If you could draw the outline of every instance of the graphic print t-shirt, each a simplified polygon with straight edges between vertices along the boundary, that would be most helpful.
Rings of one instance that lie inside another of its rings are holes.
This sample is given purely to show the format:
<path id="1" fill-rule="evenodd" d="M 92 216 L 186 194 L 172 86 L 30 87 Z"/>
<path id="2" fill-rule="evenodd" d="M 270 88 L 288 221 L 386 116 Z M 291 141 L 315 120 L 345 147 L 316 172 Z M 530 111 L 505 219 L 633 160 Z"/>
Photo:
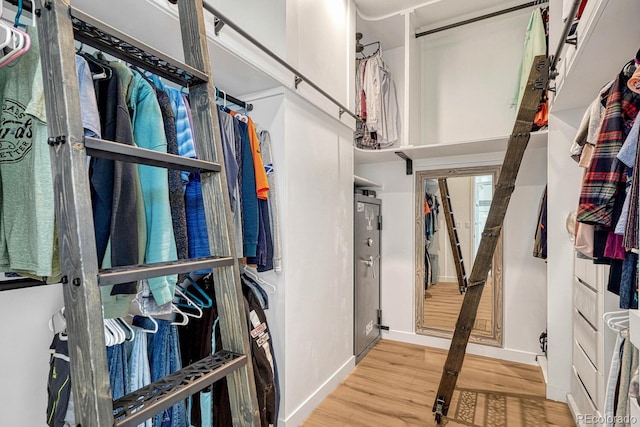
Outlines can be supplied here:
<path id="1" fill-rule="evenodd" d="M 37 35 L 34 27 L 27 29 L 31 39 L 31 48 L 19 58 L 0 69 L 0 96 L 2 100 L 0 118 L 0 271 L 23 271 L 41 277 L 51 277 L 54 242 L 54 201 L 49 147 L 47 143 L 47 134 L 43 86 Z"/>

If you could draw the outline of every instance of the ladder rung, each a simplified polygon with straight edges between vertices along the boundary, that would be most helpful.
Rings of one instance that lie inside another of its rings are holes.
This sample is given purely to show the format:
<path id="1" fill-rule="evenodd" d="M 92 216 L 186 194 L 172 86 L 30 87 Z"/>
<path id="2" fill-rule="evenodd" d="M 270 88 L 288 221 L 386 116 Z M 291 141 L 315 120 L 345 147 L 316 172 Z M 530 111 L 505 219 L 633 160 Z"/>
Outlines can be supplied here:
<path id="1" fill-rule="evenodd" d="M 85 137 L 84 141 L 87 154 L 96 157 L 104 158 L 142 164 L 186 171 L 199 172 L 218 172 L 222 169 L 219 163 L 205 161 L 147 149 L 91 137 Z"/>
<path id="2" fill-rule="evenodd" d="M 120 59 L 154 73 L 182 86 L 188 86 L 208 82 L 208 76 L 204 73 L 165 54 L 106 24 L 70 6 L 70 11 L 75 39 L 79 41 Z"/>
<path id="3" fill-rule="evenodd" d="M 152 277 L 157 277 L 175 274 L 185 273 L 205 269 L 224 267 L 233 265 L 234 259 L 231 257 L 203 257 L 190 259 L 166 262 L 118 267 L 100 270 L 98 277 L 98 285 L 104 286 L 130 282 Z"/>
<path id="4" fill-rule="evenodd" d="M 234 353 L 223 350 L 171 374 L 153 383 L 114 401 L 114 426 L 119 427 L 137 426 L 145 420 L 151 418 L 163 410 L 209 386 L 247 363 L 247 356 Z"/>

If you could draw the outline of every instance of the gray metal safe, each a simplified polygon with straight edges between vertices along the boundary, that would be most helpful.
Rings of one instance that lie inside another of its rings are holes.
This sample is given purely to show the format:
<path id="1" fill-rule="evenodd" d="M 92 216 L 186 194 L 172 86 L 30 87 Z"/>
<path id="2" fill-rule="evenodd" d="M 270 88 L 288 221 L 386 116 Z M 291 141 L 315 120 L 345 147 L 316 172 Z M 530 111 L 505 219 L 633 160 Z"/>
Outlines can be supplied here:
<path id="1" fill-rule="evenodd" d="M 354 197 L 354 250 L 355 254 L 354 279 L 354 353 L 358 363 L 366 354 L 380 339 L 381 320 L 380 301 L 380 262 L 381 200 L 357 194 Z"/>

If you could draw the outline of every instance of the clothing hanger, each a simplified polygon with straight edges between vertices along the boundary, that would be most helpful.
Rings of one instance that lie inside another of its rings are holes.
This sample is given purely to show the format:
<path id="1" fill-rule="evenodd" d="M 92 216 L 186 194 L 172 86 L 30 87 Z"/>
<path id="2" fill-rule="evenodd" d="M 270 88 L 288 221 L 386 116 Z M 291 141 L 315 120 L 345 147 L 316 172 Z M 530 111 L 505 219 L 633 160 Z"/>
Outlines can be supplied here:
<path id="1" fill-rule="evenodd" d="M 4 52 L 4 56 L 0 60 L 0 67 L 6 65 L 18 58 L 29 50 L 31 44 L 31 40 L 29 35 L 17 26 L 22 25 L 19 21 L 22 10 L 22 0 L 19 0 L 18 7 L 18 12 L 14 21 L 14 25 L 13 27 L 5 23 L 0 20 L 0 24 L 3 28 L 5 36 L 2 40 L 5 44 L 7 35 L 10 37 L 7 44 L 3 45 L 2 52 Z M 2 16 L 3 8 L 0 8 L 0 17 Z"/>
<path id="2" fill-rule="evenodd" d="M 91 54 L 82 50 L 82 44 L 80 50 L 75 52 L 84 58 L 88 61 L 100 68 L 101 72 L 102 73 L 92 74 L 93 81 L 94 80 L 110 79 L 112 75 L 112 70 L 101 61 Z"/>
<path id="3" fill-rule="evenodd" d="M 175 287 L 175 294 L 179 297 L 183 299 L 187 303 L 173 303 L 177 306 L 181 307 L 195 310 L 195 314 L 189 311 L 184 311 L 183 314 L 189 317 L 198 318 L 202 318 L 203 314 L 203 310 L 195 303 L 184 293 L 180 287 Z"/>
<path id="4" fill-rule="evenodd" d="M 63 305 L 57 312 L 53 314 L 49 320 L 48 325 L 51 332 L 55 334 L 66 331 L 66 320 L 64 316 L 65 308 Z"/>
<path id="5" fill-rule="evenodd" d="M 171 325 L 182 326 L 184 326 L 188 324 L 189 320 L 189 316 L 184 312 L 179 309 L 176 305 L 172 303 L 171 306 L 171 311 L 176 314 L 178 314 L 182 316 L 182 321 L 175 321 L 171 323 Z"/>
<path id="6" fill-rule="evenodd" d="M 116 318 L 115 320 L 123 329 L 125 333 L 125 340 L 130 342 L 131 340 L 132 342 L 135 337 L 135 332 L 131 325 L 122 318 Z"/>
<path id="7" fill-rule="evenodd" d="M 209 295 L 202 289 L 194 278 L 189 273 L 183 283 L 179 285 L 181 290 L 202 308 L 212 308 L 213 302 Z M 194 289 L 199 295 L 194 294 L 190 289 Z"/>
<path id="8" fill-rule="evenodd" d="M 245 274 L 252 279 L 261 286 L 266 288 L 267 293 L 271 294 L 275 294 L 277 290 L 275 286 L 266 281 L 258 275 L 258 273 L 252 269 L 247 265 L 242 265 L 242 273 Z M 271 290 L 271 292 L 268 291 Z"/>
<path id="9" fill-rule="evenodd" d="M 139 315 L 139 317 L 143 317 L 149 319 L 155 328 L 151 329 L 147 329 L 139 327 L 139 330 L 143 332 L 148 333 L 154 334 L 154 333 L 158 332 L 159 326 L 157 321 L 154 317 L 150 316 L 147 316 Z"/>

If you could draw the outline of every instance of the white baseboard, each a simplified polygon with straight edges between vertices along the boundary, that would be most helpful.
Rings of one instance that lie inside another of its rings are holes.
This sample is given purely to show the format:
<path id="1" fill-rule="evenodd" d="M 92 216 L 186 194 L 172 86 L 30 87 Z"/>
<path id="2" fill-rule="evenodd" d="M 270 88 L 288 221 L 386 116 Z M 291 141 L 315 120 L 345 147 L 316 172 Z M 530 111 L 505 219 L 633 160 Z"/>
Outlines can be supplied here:
<path id="1" fill-rule="evenodd" d="M 566 402 L 569 395 L 567 389 L 565 388 L 554 386 L 550 384 L 547 384 L 546 391 L 546 399 L 562 402 Z"/>
<path id="2" fill-rule="evenodd" d="M 328 379 L 310 396 L 297 408 L 287 417 L 285 413 L 286 418 L 280 418 L 278 421 L 278 427 L 296 427 L 300 426 L 319 404 L 352 372 L 355 367 L 355 356 L 351 356 L 332 376 Z"/>
<path id="3" fill-rule="evenodd" d="M 471 354 L 499 359 L 532 365 L 537 365 L 536 358 L 536 353 L 533 353 L 510 349 L 482 345 L 470 343 L 467 348 L 467 352 Z M 392 330 L 388 332 L 383 332 L 382 338 L 431 347 L 443 349 L 449 349 L 451 341 L 450 339 L 434 337 L 412 333 Z"/>
<path id="4" fill-rule="evenodd" d="M 548 363 L 547 358 L 545 355 L 541 354 L 537 356 L 537 362 L 540 367 L 542 371 L 544 380 L 546 385 L 548 386 Z"/>
<path id="5" fill-rule="evenodd" d="M 576 421 L 577 426 L 583 426 L 583 424 L 577 422 L 577 415 L 579 412 L 577 405 L 571 393 L 568 393 L 566 396 L 567 403 L 574 420 L 575 421 Z"/>

